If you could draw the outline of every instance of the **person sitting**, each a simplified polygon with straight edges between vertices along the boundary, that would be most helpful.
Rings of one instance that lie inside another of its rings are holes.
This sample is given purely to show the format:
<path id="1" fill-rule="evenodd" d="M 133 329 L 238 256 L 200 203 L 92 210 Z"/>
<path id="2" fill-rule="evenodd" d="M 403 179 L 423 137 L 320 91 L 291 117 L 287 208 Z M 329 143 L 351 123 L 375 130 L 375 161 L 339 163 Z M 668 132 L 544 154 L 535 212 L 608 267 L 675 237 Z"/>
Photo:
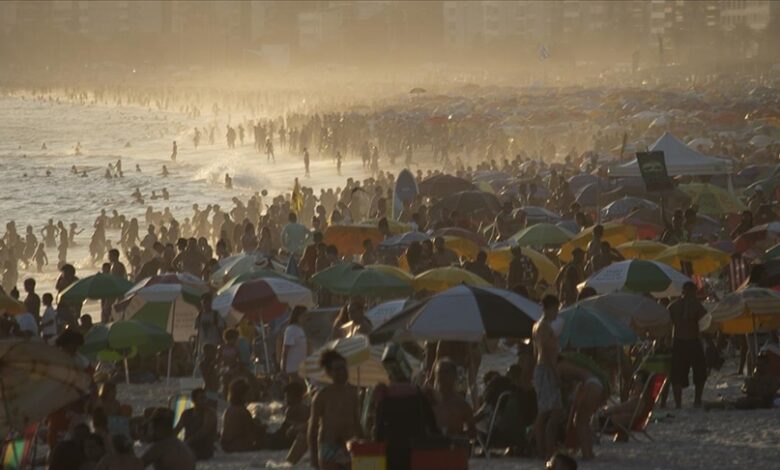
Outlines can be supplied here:
<path id="1" fill-rule="evenodd" d="M 120 434 L 113 436 L 111 443 L 115 453 L 108 453 L 100 460 L 95 468 L 97 470 L 144 470 L 143 462 L 133 453 L 133 443 L 124 435 Z"/>
<path id="2" fill-rule="evenodd" d="M 157 409 L 151 417 L 151 432 L 153 442 L 143 455 L 142 460 L 144 467 L 153 466 L 155 470 L 195 470 L 195 457 L 189 447 L 177 439 L 173 431 L 173 411 L 165 409 Z"/>
<path id="3" fill-rule="evenodd" d="M 250 387 L 244 379 L 236 379 L 229 386 L 229 406 L 223 414 L 223 429 L 220 443 L 223 450 L 228 453 L 254 451 L 261 447 L 264 429 L 256 424 L 246 407 L 246 396 Z"/>
<path id="4" fill-rule="evenodd" d="M 215 443 L 218 435 L 217 426 L 217 418 L 216 413 L 213 408 L 209 405 L 205 390 L 202 388 L 196 388 L 191 393 L 191 398 L 193 407 L 184 411 L 174 431 L 174 435 L 178 435 L 181 430 L 185 431 L 184 443 L 190 447 L 197 460 L 208 460 L 213 456 Z"/>
<path id="5" fill-rule="evenodd" d="M 601 426 L 608 418 L 615 428 L 610 431 L 616 431 L 616 441 L 627 441 L 628 436 L 624 434 L 623 429 L 630 429 L 633 425 L 632 421 L 635 417 L 636 411 L 640 405 L 644 405 L 643 400 L 649 399 L 644 393 L 644 387 L 649 375 L 646 371 L 640 370 L 634 375 L 634 379 L 630 389 L 628 398 L 625 402 L 603 408 L 599 414 L 599 421 Z"/>
<path id="6" fill-rule="evenodd" d="M 269 447 L 273 449 L 289 449 L 286 461 L 292 465 L 297 464 L 305 454 L 307 450 L 306 434 L 310 410 L 304 399 L 306 392 L 306 387 L 301 381 L 294 381 L 287 384 L 284 389 L 284 399 L 285 403 L 284 414 L 284 420 L 281 426 L 276 432 L 269 436 Z"/>
<path id="7" fill-rule="evenodd" d="M 437 363 L 435 372 L 436 380 L 435 386 L 436 396 L 436 402 L 433 408 L 438 427 L 445 436 L 454 437 L 467 437 L 472 438 L 476 436 L 476 428 L 472 408 L 461 395 L 457 393 L 456 388 L 458 377 L 457 367 L 453 362 L 444 358 Z"/>
<path id="8" fill-rule="evenodd" d="M 745 395 L 734 400 L 711 403 L 705 403 L 705 409 L 737 409 L 744 410 L 773 408 L 778 391 L 780 388 L 780 378 L 770 370 L 768 358 L 764 354 L 757 356 L 755 369 L 753 375 L 745 379 L 742 391 Z"/>

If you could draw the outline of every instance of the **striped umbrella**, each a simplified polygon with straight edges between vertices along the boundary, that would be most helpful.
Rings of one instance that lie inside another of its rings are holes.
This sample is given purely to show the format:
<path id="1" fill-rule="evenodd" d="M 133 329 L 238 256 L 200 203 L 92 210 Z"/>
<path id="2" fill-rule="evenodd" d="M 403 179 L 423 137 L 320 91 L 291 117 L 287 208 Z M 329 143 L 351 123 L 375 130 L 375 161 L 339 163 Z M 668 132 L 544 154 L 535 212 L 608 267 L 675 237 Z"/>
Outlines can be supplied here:
<path id="1" fill-rule="evenodd" d="M 518 338 L 526 338 L 530 336 L 534 322 L 541 318 L 542 310 L 539 305 L 519 295 L 502 289 L 461 285 L 440 293 L 408 308 L 372 332 L 370 338 L 372 343 L 380 343 L 393 340 L 400 341 L 462 341 L 477 342 L 486 337 L 491 338 L 511 337 Z"/>
<path id="2" fill-rule="evenodd" d="M 610 294 L 594 296 L 580 301 L 575 304 L 608 316 L 620 324 L 630 328 L 638 334 L 651 333 L 658 337 L 669 330 L 671 320 L 668 310 L 654 299 L 641 295 L 626 293 L 615 292 Z"/>
<path id="3" fill-rule="evenodd" d="M 98 273 L 94 275 L 83 278 L 73 283 L 59 295 L 59 302 L 80 303 L 87 299 L 94 299 L 92 300 L 104 299 L 119 298 L 126 294 L 133 286 L 131 282 L 124 278 L 109 274 Z"/>
<path id="4" fill-rule="evenodd" d="M 267 278 L 252 280 L 239 284 L 235 284 L 214 298 L 212 307 L 220 313 L 229 325 L 238 324 L 243 317 L 256 322 L 269 322 L 281 316 L 290 307 L 298 306 L 313 307 L 314 303 L 311 291 L 304 286 L 281 279 Z"/>
<path id="5" fill-rule="evenodd" d="M 0 419 L 0 435 L 5 436 L 11 431 L 15 430 L 19 431 L 46 418 L 51 413 L 89 393 L 90 377 L 77 366 L 73 358 L 60 350 L 42 341 L 29 339 L 30 340 L 0 340 Z"/>
<path id="6" fill-rule="evenodd" d="M 336 340 L 326 343 L 322 348 L 306 358 L 299 368 L 299 375 L 311 381 L 318 382 L 330 382 L 329 378 L 319 364 L 319 360 L 322 353 L 329 350 L 335 350 L 346 359 L 349 370 L 349 382 L 357 386 L 366 387 L 372 387 L 382 383 L 389 384 L 389 379 L 382 363 L 383 347 L 371 347 L 367 337 L 363 335 L 355 335 L 351 337 Z"/>
<path id="7" fill-rule="evenodd" d="M 723 331 L 732 334 L 742 334 L 751 333 L 762 328 L 767 329 L 775 329 L 780 327 L 780 292 L 771 289 L 755 287 L 749 287 L 725 296 L 710 312 L 713 321 L 720 322 Z"/>
<path id="8" fill-rule="evenodd" d="M 261 268 L 245 272 L 237 276 L 231 278 L 216 292 L 219 294 L 233 285 L 255 279 L 272 278 L 278 278 L 297 283 L 301 283 L 302 281 L 296 277 L 270 268 Z"/>
<path id="9" fill-rule="evenodd" d="M 384 302 L 373 307 L 365 313 L 366 318 L 368 318 L 373 328 L 377 328 L 396 316 L 405 309 L 415 302 L 407 299 L 398 299 Z"/>
<path id="10" fill-rule="evenodd" d="M 591 287 L 601 294 L 606 294 L 617 291 L 628 291 L 638 293 L 650 293 L 659 298 L 677 296 L 681 295 L 682 286 L 691 279 L 665 264 L 654 261 L 644 260 L 626 260 L 609 265 L 596 273 L 578 286 L 580 290 L 586 287 Z"/>
<path id="11" fill-rule="evenodd" d="M 453 267 L 443 267 L 431 269 L 420 274 L 415 277 L 413 283 L 415 290 L 425 290 L 435 292 L 440 292 L 455 286 L 463 284 L 471 286 L 481 286 L 486 287 L 491 284 L 475 274 L 461 268 Z"/>

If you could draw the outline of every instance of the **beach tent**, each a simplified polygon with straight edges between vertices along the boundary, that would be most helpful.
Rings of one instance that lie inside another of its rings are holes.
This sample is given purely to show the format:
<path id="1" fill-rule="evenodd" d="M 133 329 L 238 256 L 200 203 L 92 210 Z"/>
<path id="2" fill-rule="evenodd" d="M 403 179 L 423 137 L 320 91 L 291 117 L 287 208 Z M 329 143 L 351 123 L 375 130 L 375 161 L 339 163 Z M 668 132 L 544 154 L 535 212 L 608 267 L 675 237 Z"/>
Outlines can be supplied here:
<path id="1" fill-rule="evenodd" d="M 689 176 L 700 175 L 706 175 L 727 174 L 731 172 L 733 167 L 732 162 L 728 160 L 706 156 L 689 147 L 670 133 L 665 133 L 648 149 L 652 151 L 658 150 L 664 152 L 667 169 L 669 176 L 676 176 L 685 175 Z M 610 168 L 609 177 L 624 177 L 641 176 L 637 160 L 635 159 L 627 163 Z"/>

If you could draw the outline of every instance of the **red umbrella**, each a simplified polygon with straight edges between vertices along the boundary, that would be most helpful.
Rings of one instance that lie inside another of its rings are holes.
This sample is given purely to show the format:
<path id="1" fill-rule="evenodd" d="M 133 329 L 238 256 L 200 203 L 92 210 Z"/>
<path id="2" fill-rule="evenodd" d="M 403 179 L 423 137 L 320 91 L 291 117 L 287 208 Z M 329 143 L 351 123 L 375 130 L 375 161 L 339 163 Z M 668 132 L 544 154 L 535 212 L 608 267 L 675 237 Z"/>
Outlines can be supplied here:
<path id="1" fill-rule="evenodd" d="M 300 306 L 312 307 L 314 305 L 312 293 L 309 289 L 296 283 L 279 278 L 263 278 L 251 280 L 233 285 L 215 298 L 213 302 L 213 308 L 221 314 L 228 324 L 237 324 L 243 317 L 255 322 L 269 322 L 281 316 L 289 307 Z"/>

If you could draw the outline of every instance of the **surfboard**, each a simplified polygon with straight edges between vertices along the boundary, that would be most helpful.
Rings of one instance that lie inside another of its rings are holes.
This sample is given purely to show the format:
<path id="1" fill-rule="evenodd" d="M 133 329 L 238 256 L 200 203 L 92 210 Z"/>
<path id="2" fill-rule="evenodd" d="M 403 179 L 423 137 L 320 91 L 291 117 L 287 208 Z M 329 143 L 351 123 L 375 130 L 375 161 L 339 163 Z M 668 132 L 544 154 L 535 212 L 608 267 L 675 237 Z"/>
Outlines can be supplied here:
<path id="1" fill-rule="evenodd" d="M 416 181 L 411 171 L 407 169 L 403 169 L 398 175 L 394 189 L 393 206 L 393 217 L 396 221 L 399 219 L 405 204 L 411 203 L 419 193 Z"/>

